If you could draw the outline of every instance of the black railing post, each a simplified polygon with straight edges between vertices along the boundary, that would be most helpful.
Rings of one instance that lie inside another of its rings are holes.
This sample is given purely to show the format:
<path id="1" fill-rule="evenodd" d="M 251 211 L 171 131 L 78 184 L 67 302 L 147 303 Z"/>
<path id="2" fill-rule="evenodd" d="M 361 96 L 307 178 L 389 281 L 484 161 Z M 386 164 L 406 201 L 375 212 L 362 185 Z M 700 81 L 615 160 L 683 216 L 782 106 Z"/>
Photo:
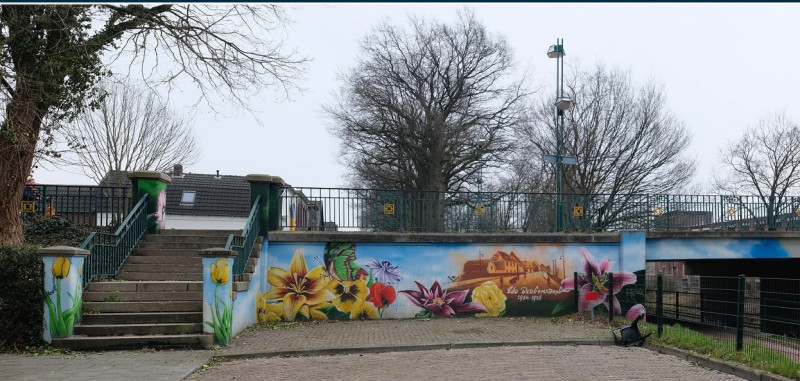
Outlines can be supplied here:
<path id="1" fill-rule="evenodd" d="M 578 273 L 574 271 L 574 284 L 573 291 L 574 291 L 573 295 L 576 308 L 576 312 L 580 312 L 579 309 L 579 292 L 578 277 Z"/>
<path id="2" fill-rule="evenodd" d="M 675 319 L 678 320 L 680 315 L 679 314 L 679 309 L 680 305 L 679 303 L 680 293 L 681 292 L 677 291 L 675 293 Z"/>
<path id="3" fill-rule="evenodd" d="M 657 336 L 661 338 L 663 331 L 663 275 L 659 272 L 657 279 L 657 287 L 656 304 L 657 326 Z"/>
<path id="4" fill-rule="evenodd" d="M 613 322 L 614 310 L 614 293 L 613 291 L 614 287 L 614 283 L 613 272 L 609 272 L 609 298 L 610 296 L 609 303 L 609 322 Z"/>
<path id="5" fill-rule="evenodd" d="M 737 316 L 736 350 L 741 351 L 743 347 L 743 329 L 744 313 L 745 291 L 745 275 L 740 274 L 738 281 L 738 287 Z"/>

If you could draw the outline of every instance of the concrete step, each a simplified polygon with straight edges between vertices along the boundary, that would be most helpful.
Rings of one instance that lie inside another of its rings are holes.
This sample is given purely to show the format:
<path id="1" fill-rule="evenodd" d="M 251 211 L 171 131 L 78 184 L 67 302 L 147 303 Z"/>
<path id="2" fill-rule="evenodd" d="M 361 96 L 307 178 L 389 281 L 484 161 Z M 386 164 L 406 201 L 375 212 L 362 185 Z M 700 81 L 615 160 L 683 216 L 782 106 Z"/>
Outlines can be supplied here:
<path id="1" fill-rule="evenodd" d="M 119 292 L 113 291 L 91 292 L 87 291 L 82 293 L 84 302 L 130 302 L 161 301 L 202 301 L 202 291 L 194 291 L 190 292 L 184 291 L 139 292 Z"/>
<path id="2" fill-rule="evenodd" d="M 170 265 L 182 265 L 193 264 L 202 265 L 202 258 L 198 255 L 168 255 L 171 253 L 153 253 L 154 255 L 137 255 L 135 253 L 127 258 L 126 264 L 147 264 Z M 163 254 L 161 255 L 155 255 L 156 254 Z"/>
<path id="3" fill-rule="evenodd" d="M 154 263 L 147 264 L 135 264 L 127 263 L 123 265 L 122 270 L 124 272 L 132 272 L 167 273 L 202 273 L 202 262 L 198 260 L 198 263 L 186 264 L 152 264 Z"/>
<path id="4" fill-rule="evenodd" d="M 160 236 L 184 236 L 188 235 L 193 236 L 209 236 L 207 235 L 227 236 L 231 234 L 241 234 L 242 230 L 201 230 L 179 229 L 161 229 L 158 234 Z"/>
<path id="5" fill-rule="evenodd" d="M 147 324 L 119 324 L 97 325 L 88 325 L 80 324 L 75 326 L 74 331 L 74 335 L 97 336 L 111 336 L 134 335 L 168 335 L 191 334 L 203 333 L 203 322 L 195 323 L 169 323 Z"/>
<path id="6" fill-rule="evenodd" d="M 191 312 L 202 311 L 203 307 L 202 299 L 197 301 L 163 301 L 131 302 L 83 302 L 83 313 L 87 314 L 100 313 L 117 313 L 124 312 L 128 313 L 143 312 Z"/>
<path id="7" fill-rule="evenodd" d="M 202 281 L 203 277 L 202 272 L 184 273 L 162 273 L 140 272 L 131 272 L 122 270 L 120 273 L 121 278 L 127 281 Z"/>
<path id="8" fill-rule="evenodd" d="M 101 292 L 105 291 L 118 292 L 164 292 L 169 291 L 176 292 L 197 291 L 202 292 L 202 280 L 198 281 L 120 281 L 98 282 L 91 282 L 88 286 L 86 291 L 91 292 Z"/>
<path id="9" fill-rule="evenodd" d="M 217 243 L 198 242 L 194 241 L 188 242 L 167 241 L 163 242 L 144 242 L 140 241 L 137 246 L 138 249 L 172 249 L 197 250 L 212 248 L 225 247 L 225 242 Z"/>
<path id="10" fill-rule="evenodd" d="M 186 257 L 199 258 L 198 249 L 186 249 L 178 248 L 164 249 L 156 247 L 154 248 L 137 248 L 132 252 L 130 257 L 139 256 L 155 256 L 159 257 L 163 256 L 168 257 Z"/>
<path id="11" fill-rule="evenodd" d="M 224 246 L 229 238 L 229 235 L 154 235 L 152 234 L 143 236 L 139 243 L 156 243 L 179 242 L 205 243 L 215 245 L 220 245 Z"/>
<path id="12" fill-rule="evenodd" d="M 186 335 L 147 335 L 113 336 L 98 336 L 94 337 L 86 336 L 73 336 L 69 338 L 57 339 L 53 339 L 53 346 L 58 348 L 73 349 L 121 349 L 130 348 L 153 347 L 165 348 L 174 347 L 195 347 L 210 348 L 213 344 L 213 334 L 188 334 Z"/>
<path id="13" fill-rule="evenodd" d="M 157 324 L 180 323 L 193 323 L 202 322 L 203 317 L 202 311 L 184 312 L 168 312 L 164 313 L 154 312 L 109 313 L 89 314 L 84 310 L 85 313 L 82 317 L 82 324 L 86 325 L 105 324 Z"/>

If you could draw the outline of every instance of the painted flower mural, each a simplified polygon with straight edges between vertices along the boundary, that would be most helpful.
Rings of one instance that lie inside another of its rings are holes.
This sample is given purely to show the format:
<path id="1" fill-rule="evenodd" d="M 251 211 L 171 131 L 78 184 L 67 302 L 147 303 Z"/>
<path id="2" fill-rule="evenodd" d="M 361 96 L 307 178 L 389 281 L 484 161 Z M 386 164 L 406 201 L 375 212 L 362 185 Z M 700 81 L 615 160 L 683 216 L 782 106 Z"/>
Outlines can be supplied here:
<path id="1" fill-rule="evenodd" d="M 219 301 L 218 292 L 219 287 L 227 285 L 229 281 L 230 273 L 229 258 L 221 258 L 209 266 L 210 276 L 215 286 L 214 295 L 214 305 L 212 306 L 212 322 L 206 321 L 205 324 L 209 325 L 214 331 L 217 341 L 221 343 L 226 344 L 230 341 L 232 328 L 232 318 L 233 306 L 227 304 L 223 301 Z"/>
<path id="2" fill-rule="evenodd" d="M 379 315 L 381 318 L 385 310 L 390 305 L 396 300 L 396 292 L 393 286 L 386 285 L 379 282 L 371 285 L 369 289 L 370 290 L 368 300 L 372 304 L 378 309 Z"/>
<path id="3" fill-rule="evenodd" d="M 398 284 L 402 277 L 399 272 L 399 266 L 393 265 L 388 261 L 380 261 L 374 258 L 373 258 L 364 265 L 374 273 L 375 281 L 389 285 L 394 284 Z"/>
<path id="4" fill-rule="evenodd" d="M 473 290 L 471 296 L 473 301 L 481 304 L 485 307 L 486 311 L 485 313 L 476 313 L 476 317 L 497 317 L 502 315 L 505 311 L 505 303 L 507 298 L 497 284 L 491 281 L 486 281 Z"/>
<path id="5" fill-rule="evenodd" d="M 641 304 L 636 304 L 630 308 L 626 314 L 626 318 L 631 320 L 635 319 L 640 315 L 644 315 L 642 321 L 646 321 L 646 308 Z"/>
<path id="6" fill-rule="evenodd" d="M 420 317 L 429 317 L 433 316 L 442 317 L 451 317 L 458 314 L 485 313 L 487 312 L 486 308 L 481 303 L 473 301 L 464 303 L 469 290 L 450 292 L 442 289 L 438 281 L 434 282 L 430 289 L 425 288 L 423 285 L 415 281 L 419 290 L 402 290 L 399 292 L 408 297 L 411 302 L 424 309 L 415 316 Z"/>
<path id="7" fill-rule="evenodd" d="M 333 320 L 378 319 L 396 299 L 395 288 L 382 282 L 376 282 L 373 270 L 367 271 L 356 264 L 355 243 L 327 243 L 324 250 L 324 264 L 309 271 L 307 266 L 303 247 L 296 249 L 292 257 L 288 270 L 278 267 L 271 267 L 267 272 L 267 280 L 273 288 L 265 293 L 257 300 L 256 311 L 258 322 L 308 320 Z M 388 275 L 388 280 L 396 281 L 400 276 L 392 277 Z M 400 267 L 392 265 L 392 271 L 397 271 Z"/>
<path id="8" fill-rule="evenodd" d="M 54 338 L 62 338 L 72 336 L 75 322 L 80 320 L 80 311 L 82 307 L 82 291 L 79 283 L 76 287 L 74 294 L 66 292 L 72 301 L 72 306 L 63 310 L 62 303 L 62 280 L 68 277 L 72 266 L 69 258 L 61 256 L 55 258 L 51 267 L 51 272 L 54 278 L 54 290 L 44 299 L 48 310 L 50 335 Z M 80 274 L 83 271 L 79 265 L 76 271 Z M 55 301 L 51 299 L 55 295 Z"/>
<path id="9" fill-rule="evenodd" d="M 601 304 L 610 309 L 609 303 L 612 295 L 618 293 L 624 286 L 636 283 L 636 275 L 627 271 L 619 271 L 611 272 L 614 262 L 605 257 L 598 264 L 592 254 L 586 248 L 579 248 L 579 255 L 583 266 L 584 274 L 578 274 L 578 283 L 576 286 L 574 278 L 568 277 L 562 280 L 562 291 L 571 291 L 577 288 L 579 291 L 579 311 L 586 311 Z M 621 310 L 618 298 L 614 297 L 613 302 L 614 313 L 618 315 L 621 314 Z M 597 292 L 597 300 L 587 300 L 586 295 L 589 292 Z M 609 273 L 613 273 L 613 288 L 609 289 L 612 280 Z"/>
<path id="10" fill-rule="evenodd" d="M 366 299 L 369 292 L 367 285 L 367 281 L 363 280 L 349 281 L 340 281 L 333 279 L 328 284 L 328 288 L 336 297 L 331 303 L 343 312 L 351 312 L 361 306 Z"/>
<path id="11" fill-rule="evenodd" d="M 166 191 L 162 190 L 158 195 L 157 208 L 155 212 L 155 218 L 157 222 L 158 220 L 159 229 L 164 229 L 165 225 Z"/>
<path id="12" fill-rule="evenodd" d="M 281 300 L 283 307 L 283 316 L 288 321 L 294 321 L 298 313 L 308 319 L 327 320 L 327 316 L 319 310 L 322 304 L 328 303 L 336 297 L 327 286 L 330 279 L 324 276 L 324 267 L 320 266 L 309 271 L 306 263 L 304 250 L 301 248 L 296 250 L 292 258 L 288 271 L 277 267 L 271 267 L 267 273 L 268 283 L 274 287 L 263 295 L 266 300 Z"/>

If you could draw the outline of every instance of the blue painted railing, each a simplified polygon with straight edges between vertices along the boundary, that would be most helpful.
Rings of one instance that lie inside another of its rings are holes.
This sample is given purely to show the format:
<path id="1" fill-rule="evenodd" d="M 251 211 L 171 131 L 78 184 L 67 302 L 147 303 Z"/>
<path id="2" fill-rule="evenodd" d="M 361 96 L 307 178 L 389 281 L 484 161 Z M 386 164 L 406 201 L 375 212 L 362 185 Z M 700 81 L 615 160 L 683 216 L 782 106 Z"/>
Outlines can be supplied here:
<path id="1" fill-rule="evenodd" d="M 84 266 L 83 287 L 87 286 L 91 280 L 97 277 L 113 277 L 117 274 L 146 231 L 147 227 L 146 210 L 148 194 L 144 194 L 139 200 L 126 217 L 114 234 L 92 232 L 79 247 L 87 250 L 91 253 L 87 258 Z"/>
<path id="2" fill-rule="evenodd" d="M 257 196 L 254 202 L 244 227 L 241 235 L 231 234 L 226 244 L 226 249 L 235 251 L 237 254 L 233 269 L 234 275 L 242 275 L 249 259 L 260 229 L 260 222 L 256 215 L 260 205 L 260 196 Z"/>

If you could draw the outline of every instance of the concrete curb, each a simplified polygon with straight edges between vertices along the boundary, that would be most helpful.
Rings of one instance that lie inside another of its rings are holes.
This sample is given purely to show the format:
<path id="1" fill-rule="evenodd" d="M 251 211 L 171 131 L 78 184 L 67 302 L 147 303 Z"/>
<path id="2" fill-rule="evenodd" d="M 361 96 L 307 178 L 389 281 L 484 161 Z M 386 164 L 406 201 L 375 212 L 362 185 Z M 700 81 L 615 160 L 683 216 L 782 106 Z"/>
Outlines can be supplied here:
<path id="1" fill-rule="evenodd" d="M 791 379 L 781 376 L 767 373 L 739 364 L 692 353 L 679 349 L 644 343 L 643 347 L 659 353 L 671 355 L 698 364 L 702 366 L 749 380 L 754 381 L 791 381 Z"/>
<path id="2" fill-rule="evenodd" d="M 279 351 L 264 351 L 245 353 L 213 355 L 210 360 L 231 360 L 273 357 L 289 357 L 331 355 L 400 352 L 442 350 L 508 346 L 557 346 L 588 345 L 605 346 L 614 344 L 604 340 L 555 340 L 553 341 L 529 341 L 507 342 L 469 342 L 447 343 L 381 346 L 344 347 L 303 350 Z"/>

